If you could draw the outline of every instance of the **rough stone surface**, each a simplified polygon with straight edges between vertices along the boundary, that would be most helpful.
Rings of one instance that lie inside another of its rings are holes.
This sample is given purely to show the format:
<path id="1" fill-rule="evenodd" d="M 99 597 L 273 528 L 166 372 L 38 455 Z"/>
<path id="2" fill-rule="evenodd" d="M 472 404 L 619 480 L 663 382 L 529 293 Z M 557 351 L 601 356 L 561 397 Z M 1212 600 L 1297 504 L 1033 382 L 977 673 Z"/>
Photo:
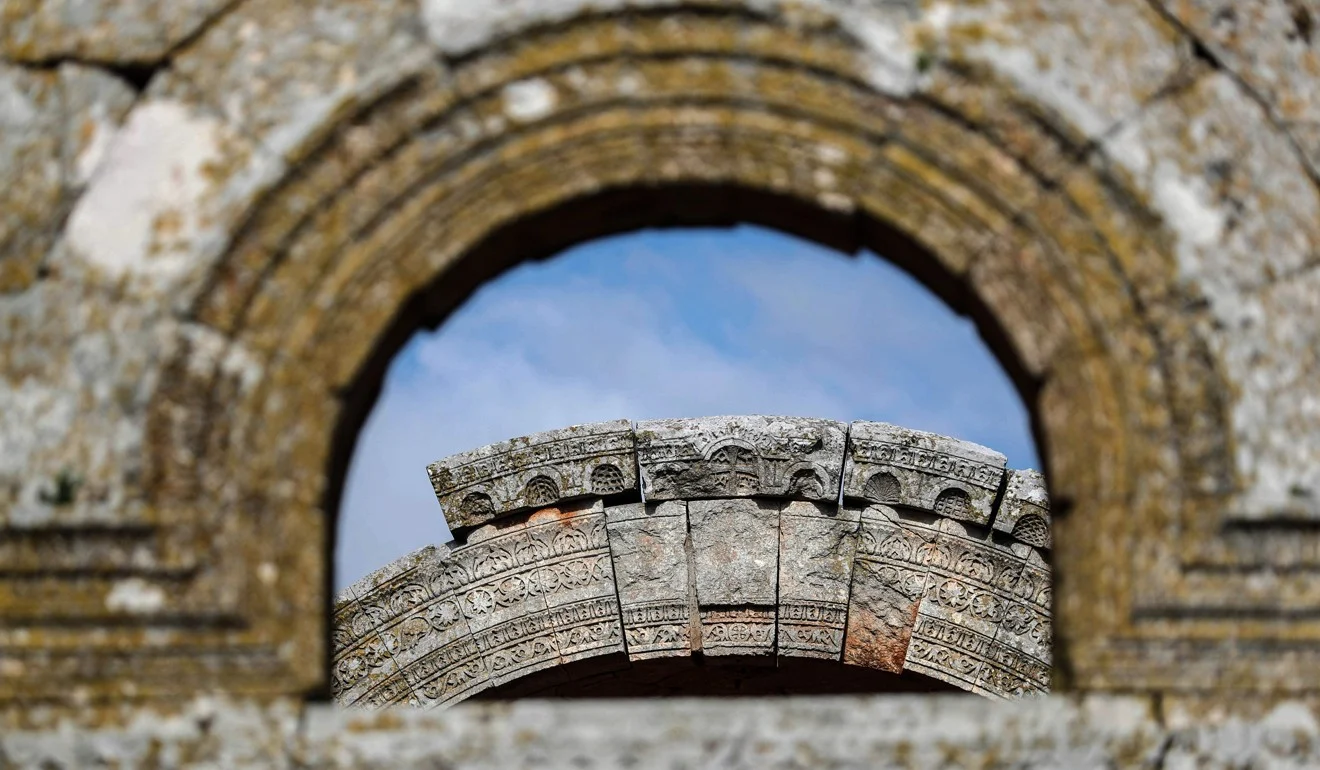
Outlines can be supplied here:
<path id="1" fill-rule="evenodd" d="M 850 427 L 848 463 L 845 473 L 844 496 L 883 504 L 920 508 L 953 518 L 980 523 L 989 523 L 1007 459 L 1001 454 L 972 443 L 882 423 L 856 422 Z"/>
<path id="2" fill-rule="evenodd" d="M 775 647 L 779 537 L 779 502 L 744 498 L 717 500 L 694 500 L 687 503 L 692 543 L 695 590 L 701 622 L 701 648 L 707 656 L 745 655 L 773 656 Z"/>
<path id="3" fill-rule="evenodd" d="M 207 263 L 228 245 L 231 229 L 239 225 L 252 198 L 268 188 L 284 171 L 283 165 L 234 129 L 195 104 L 179 100 L 153 100 L 137 105 L 107 148 L 101 169 L 70 211 L 59 248 L 51 255 L 52 267 L 80 281 L 119 289 L 133 296 L 169 303 L 180 299 L 172 293 L 194 285 Z"/>
<path id="4" fill-rule="evenodd" d="M 667 768 L 671 767 L 798 768 L 804 765 L 841 768 L 916 768 L 987 761 L 1025 768 L 1090 767 L 1308 767 L 1320 761 L 1317 705 L 1308 701 L 1248 701 L 1212 706 L 1200 700 L 1159 703 L 1135 696 L 1054 696 L 1005 704 L 957 696 L 907 696 L 756 699 L 671 699 L 646 701 L 473 703 L 439 714 L 410 710 L 377 714 L 283 701 L 265 703 L 210 697 L 194 699 L 168 711 L 146 708 L 115 713 L 101 726 L 88 730 L 56 715 L 37 718 L 29 729 L 0 733 L 0 755 L 14 768 L 70 768 L 104 765 L 143 769 L 162 765 L 240 768 L 326 767 L 343 769 L 436 767 L 499 768 L 530 766 Z"/>
<path id="5" fill-rule="evenodd" d="M 86 0 L 76 3 L 47 0 L 4 0 L 0 5 L 0 55 L 7 59 L 38 62 L 60 59 L 73 59 L 117 64 L 150 63 L 159 60 L 234 4 L 231 0 L 181 0 L 177 2 L 121 2 L 117 0 Z"/>
<path id="6" fill-rule="evenodd" d="M 607 507 L 605 511 L 614 571 L 622 612 L 624 633 L 630 660 L 689 655 L 693 648 L 692 630 L 696 609 L 692 602 L 694 592 L 690 580 L 691 571 L 688 556 L 688 525 L 687 504 L 683 501 L 667 501 L 659 503 L 637 503 Z"/>
<path id="7" fill-rule="evenodd" d="M 4 129 L 0 144 L 0 177 L 6 180 L 0 199 L 0 292 L 12 292 L 30 287 L 57 237 L 67 209 L 101 165 L 105 152 L 136 95 L 119 79 L 98 69 L 66 63 L 52 70 L 36 71 L 0 64 L 0 126 Z"/>
<path id="8" fill-rule="evenodd" d="M 816 657 L 833 660 L 840 659 L 847 616 L 857 531 L 860 523 L 856 511 L 835 505 L 800 501 L 783 503 L 779 518 L 779 558 L 777 624 L 777 649 L 781 656 Z"/>
<path id="9" fill-rule="evenodd" d="M 812 418 L 750 417 L 716 417 L 697 420 L 657 420 L 637 423 L 637 451 L 647 500 L 704 497 L 780 496 L 810 500 L 833 500 L 837 498 L 846 426 L 840 423 Z"/>
<path id="10" fill-rule="evenodd" d="M 245 706 L 180 717 L 199 692 L 284 699 L 327 688 L 326 500 L 338 499 L 334 461 L 353 440 L 352 416 L 373 391 L 370 373 L 412 325 L 452 312 L 474 286 L 539 251 L 637 226 L 755 221 L 894 258 L 972 317 L 1028 400 L 1059 516 L 1053 556 L 1061 572 L 1052 646 L 1066 687 L 1209 699 L 1184 732 L 1156 729 L 1157 758 L 1235 762 L 1251 750 L 1304 765 L 1309 722 L 1276 701 L 1320 693 L 1317 362 L 1317 10 L 1313 1 L 1007 0 L 970 4 L 752 0 L 568 0 L 484 3 L 229 2 L 0 1 L 0 352 L 0 556 L 0 702 L 92 725 L 117 698 L 174 706 L 177 718 L 156 717 L 170 750 L 123 733 L 58 738 L 60 761 L 178 750 L 177 763 L 270 764 L 296 717 Z M 1056 745 L 1083 746 L 1121 766 L 1098 724 L 1116 715 L 1049 720 Z M 5 752 L 39 765 L 42 738 L 6 731 Z M 1215 713 L 1251 696 L 1267 704 L 1231 725 Z M 995 640 L 1032 657 L 1036 638 L 1005 635 L 1003 619 Z M 369 729 L 354 748 L 396 766 Z M 257 736 L 230 753 L 213 733 Z M 1068 753 L 1033 755 L 1042 764 L 1084 764 Z"/>
<path id="11" fill-rule="evenodd" d="M 1011 535 L 1022 542 L 1042 548 L 1051 547 L 1050 532 L 1049 499 L 1043 474 L 1033 470 L 1009 470 L 1002 500 L 995 514 L 993 525 L 994 529 Z"/>
<path id="12" fill-rule="evenodd" d="M 550 431 L 495 444 L 432 463 L 427 471 L 451 529 L 473 527 L 502 515 L 588 496 L 607 496 L 637 489 L 632 426 L 626 419 Z"/>
<path id="13" fill-rule="evenodd" d="M 1297 302 L 1270 302 L 1270 295 L 1293 291 L 1315 277 L 1315 256 L 1320 247 L 1320 192 L 1289 137 L 1271 129 L 1268 111 L 1228 73 L 1210 71 L 1153 105 L 1106 139 L 1107 159 L 1131 174 L 1178 235 L 1177 257 L 1188 282 L 1194 282 L 1205 297 L 1209 342 L 1228 371 L 1256 373 L 1242 380 L 1234 400 L 1233 427 L 1240 448 L 1236 460 L 1246 486 L 1237 514 L 1251 519 L 1320 517 L 1320 447 L 1307 439 L 1280 441 L 1290 427 L 1306 437 L 1319 435 L 1320 411 L 1314 398 L 1283 398 L 1298 381 L 1318 374 L 1316 329 L 1309 325 L 1292 323 Z"/>
<path id="14" fill-rule="evenodd" d="M 528 701 L 466 705 L 441 714 L 418 712 L 368 713 L 281 701 L 267 704 L 202 697 L 168 712 L 145 709 L 135 715 L 124 714 L 96 730 L 78 730 L 56 718 L 41 720 L 37 728 L 0 735 L 0 752 L 14 768 L 69 768 L 107 763 L 134 769 L 164 764 L 242 768 L 319 767 L 335 768 L 436 767 L 506 768 L 527 766 L 668 768 L 672 767 L 799 768 L 805 765 L 840 768 L 917 768 L 986 761 L 1023 768 L 1090 767 L 1252 766 L 1305 767 L 1318 761 L 1316 705 L 1307 701 L 1247 702 L 1208 711 L 1202 702 L 1176 702 L 1159 708 L 1153 700 L 1129 696 L 1059 696 L 1002 704 L 963 696 L 926 696 L 777 698 L 773 699 L 679 699 L 597 702 Z"/>
<path id="15" fill-rule="evenodd" d="M 0 268 L 3 281 L 0 287 L 10 291 L 22 288 L 35 280 L 37 268 L 54 238 L 56 229 L 54 209 L 61 203 L 64 178 L 61 135 L 64 125 L 56 76 L 48 72 L 36 73 L 17 67 L 0 66 L 0 125 L 4 130 L 0 140 L 0 173 L 6 181 L 0 200 L 3 212 L 0 216 Z"/>
<path id="16" fill-rule="evenodd" d="M 200 93 L 226 96 L 212 105 L 235 128 L 281 158 L 297 161 L 306 150 L 305 143 L 320 139 L 320 129 L 332 115 L 350 112 L 433 66 L 431 52 L 421 39 L 410 4 L 399 0 L 366 3 L 347 0 L 321 3 L 312 13 L 299 14 L 278 3 L 259 3 L 244 14 L 230 14 L 210 27 L 204 37 L 176 61 L 170 72 Z M 166 96 L 182 86 L 165 82 L 153 89 L 153 95 Z"/>
<path id="17" fill-rule="evenodd" d="M 846 631 L 842 654 L 843 663 L 898 673 L 903 670 L 919 604 L 927 583 L 921 555 L 928 543 L 919 532 L 901 525 L 893 510 L 874 506 L 853 513 L 861 518 L 857 548 L 852 573 Z"/>

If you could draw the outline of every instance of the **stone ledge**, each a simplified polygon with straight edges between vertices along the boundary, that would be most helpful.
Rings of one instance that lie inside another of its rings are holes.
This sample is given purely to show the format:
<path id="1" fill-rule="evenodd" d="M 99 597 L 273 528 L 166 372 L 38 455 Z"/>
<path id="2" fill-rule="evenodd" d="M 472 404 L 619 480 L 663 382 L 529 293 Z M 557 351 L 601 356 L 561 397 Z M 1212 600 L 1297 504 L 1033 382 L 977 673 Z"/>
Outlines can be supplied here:
<path id="1" fill-rule="evenodd" d="M 428 475 L 450 528 L 464 531 L 501 517 L 584 498 L 636 494 L 650 502 L 755 497 L 836 502 L 841 492 L 847 499 L 923 510 L 979 524 L 988 524 L 995 518 L 1007 472 L 1009 521 L 995 527 L 1011 533 L 1019 518 L 1034 513 L 1048 525 L 1048 501 L 1042 476 L 1036 471 L 1007 471 L 1005 455 L 968 441 L 883 423 L 860 421 L 849 424 L 816 418 L 749 415 L 641 421 L 635 425 L 625 420 L 580 425 L 518 437 L 440 459 L 428 465 Z"/>
<path id="2" fill-rule="evenodd" d="M 1314 766 L 1320 759 L 1320 737 L 1315 704 L 1301 701 L 1165 704 L 1163 719 L 1152 701 L 1133 697 L 1056 695 L 1007 704 L 960 696 L 879 696 L 814 698 L 549 701 L 467 704 L 443 713 L 394 710 L 374 714 L 344 711 L 331 706 L 202 699 L 166 711 L 120 707 L 110 714 L 86 714 L 79 718 L 28 715 L 21 729 L 8 723 L 0 733 L 0 763 L 17 768 L 69 768 L 100 765 L 253 768 L 316 767 L 332 768 L 707 767 L 737 768 L 994 766 L 1049 767 Z"/>

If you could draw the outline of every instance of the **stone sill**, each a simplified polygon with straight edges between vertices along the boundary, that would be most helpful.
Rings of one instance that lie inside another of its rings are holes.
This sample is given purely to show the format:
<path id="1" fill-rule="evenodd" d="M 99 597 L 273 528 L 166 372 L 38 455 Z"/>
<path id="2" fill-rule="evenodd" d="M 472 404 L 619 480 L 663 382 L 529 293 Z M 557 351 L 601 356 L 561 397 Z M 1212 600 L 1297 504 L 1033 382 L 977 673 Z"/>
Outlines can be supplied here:
<path id="1" fill-rule="evenodd" d="M 1320 760 L 1320 734 L 1313 704 L 1291 701 L 1273 702 L 1158 700 L 1119 696 L 1049 696 L 1010 703 L 992 702 L 972 695 L 586 701 L 530 701 L 468 703 L 440 713 L 403 709 L 377 712 L 349 711 L 323 704 L 196 700 L 170 715 L 126 708 L 97 716 L 118 725 L 78 729 L 69 714 L 28 712 L 26 729 L 5 729 L 0 737 L 0 765 L 19 767 L 77 767 L 106 762 L 116 766 L 401 768 L 626 767 L 724 767 L 735 768 L 989 766 L 1038 767 L 1169 767 L 1205 762 L 1243 766 L 1259 762 L 1306 766 Z"/>

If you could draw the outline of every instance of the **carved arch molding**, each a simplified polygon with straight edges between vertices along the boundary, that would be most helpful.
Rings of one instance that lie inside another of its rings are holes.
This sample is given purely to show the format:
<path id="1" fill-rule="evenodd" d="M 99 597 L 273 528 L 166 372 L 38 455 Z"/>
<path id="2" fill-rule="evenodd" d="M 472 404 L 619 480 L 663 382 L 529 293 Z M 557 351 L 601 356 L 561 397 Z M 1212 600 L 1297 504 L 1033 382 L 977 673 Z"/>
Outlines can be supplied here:
<path id="1" fill-rule="evenodd" d="M 2 192 L 0 318 L 5 334 L 0 556 L 0 697 L 7 701 L 181 697 L 195 693 L 306 694 L 329 687 L 329 548 L 346 458 L 391 354 L 417 326 L 439 322 L 477 286 L 509 266 L 591 237 L 649 225 L 763 222 L 851 252 L 865 246 L 894 260 L 974 319 L 1030 406 L 1055 508 L 1055 685 L 1088 690 L 1320 692 L 1320 357 L 1320 202 L 1314 88 L 1303 65 L 1253 66 L 1302 44 L 1265 28 L 1227 36 L 1195 5 L 1146 1 L 906 5 L 762 0 L 498 3 L 313 0 L 298 2 L 198 2 L 164 16 L 132 2 L 103 23 L 72 30 L 51 3 L 0 28 L 7 113 L 0 158 L 20 171 Z M 722 453 L 720 490 L 748 486 L 744 447 Z M 97 63 L 153 68 L 140 93 L 114 73 Z M 977 508 L 970 492 L 938 503 L 950 516 Z M 543 500 L 572 481 L 547 475 L 529 491 Z M 497 509 L 494 491 L 470 501 L 474 515 Z M 804 495 L 823 482 L 806 473 L 789 481 Z M 875 496 L 896 493 L 882 477 Z"/>
<path id="2" fill-rule="evenodd" d="M 899 674 L 910 670 L 986 696 L 1009 697 L 1049 691 L 1051 572 L 1047 557 L 1049 514 L 1043 479 L 1036 471 L 1006 470 L 1004 456 L 976 444 L 885 424 L 774 417 L 600 423 L 527 436 L 439 461 L 429 468 L 435 490 L 462 542 L 419 550 L 371 574 L 342 593 L 335 606 L 332 693 L 341 704 L 379 707 L 396 703 L 430 707 L 452 703 L 555 667 L 599 657 L 591 676 L 603 692 L 637 661 L 678 658 L 775 664 L 803 657 Z M 540 693 L 594 690 L 563 672 L 542 682 Z M 603 474 L 624 481 L 608 498 L 590 484 Z M 557 480 L 555 498 L 544 499 L 546 480 Z M 466 503 L 476 495 L 486 502 L 477 510 Z"/>

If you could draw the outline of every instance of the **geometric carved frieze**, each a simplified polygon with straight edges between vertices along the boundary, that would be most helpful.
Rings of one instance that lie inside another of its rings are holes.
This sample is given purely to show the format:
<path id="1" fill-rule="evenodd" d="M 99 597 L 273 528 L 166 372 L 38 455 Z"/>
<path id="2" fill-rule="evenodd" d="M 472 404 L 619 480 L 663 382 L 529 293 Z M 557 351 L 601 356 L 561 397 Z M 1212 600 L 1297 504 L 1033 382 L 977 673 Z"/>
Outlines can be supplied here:
<path id="1" fill-rule="evenodd" d="M 990 522 L 1006 465 L 1006 456 L 987 448 L 954 438 L 902 428 L 891 424 L 857 421 L 850 426 L 843 493 L 846 498 L 931 511 L 943 517 L 981 523 Z"/>
<path id="2" fill-rule="evenodd" d="M 646 500 L 750 497 L 757 496 L 830 501 L 837 499 L 847 425 L 829 420 L 784 417 L 742 416 L 642 421 L 637 424 L 637 451 Z"/>
<path id="3" fill-rule="evenodd" d="M 430 480 L 451 530 L 479 526 L 497 517 L 590 496 L 606 497 L 638 489 L 632 425 L 625 419 L 542 432 L 502 442 L 432 462 L 427 468 Z"/>
<path id="4" fill-rule="evenodd" d="M 917 512 L 904 514 L 888 506 L 874 505 L 862 510 L 843 662 L 891 671 L 910 670 L 948 682 L 967 690 L 994 697 L 1016 696 L 1049 690 L 1049 568 L 1043 557 L 1032 547 L 997 536 L 979 525 Z"/>
<path id="5" fill-rule="evenodd" d="M 985 528 L 949 519 L 940 519 L 932 524 L 916 522 L 908 524 L 930 538 L 920 558 L 927 570 L 925 590 L 918 611 L 904 668 L 948 681 L 969 690 L 989 695 L 1007 695 L 1048 690 L 1049 666 L 1036 664 L 1040 651 L 1032 647 L 1035 658 L 1009 643 L 1030 634 L 1035 615 L 1015 594 L 1021 587 L 1030 547 L 1007 547 L 993 540 Z M 1006 622 L 1013 628 L 1013 634 L 1005 634 Z"/>
<path id="6" fill-rule="evenodd" d="M 508 512 L 458 532 L 463 541 L 419 550 L 364 578 L 342 595 L 335 608 L 333 692 L 338 702 L 372 708 L 401 703 L 434 709 L 535 674 L 542 683 L 567 676 L 565 664 L 604 655 L 601 664 L 626 665 L 655 658 L 691 658 L 699 653 L 709 663 L 774 665 L 778 659 L 812 658 L 899 674 L 910 670 L 990 697 L 1012 697 L 1049 690 L 1050 572 L 1037 532 L 1023 539 L 1021 522 L 1034 515 L 1048 527 L 1048 506 L 1039 474 L 1009 472 L 1010 512 L 985 510 L 994 528 L 966 520 L 969 512 L 930 504 L 944 488 L 998 491 L 1002 458 L 946 438 L 912 433 L 917 442 L 892 427 L 861 424 L 863 451 L 851 446 L 850 479 L 889 473 L 916 496 L 881 505 L 854 494 L 840 507 L 835 482 L 807 490 L 821 499 L 803 499 L 805 487 L 781 483 L 806 468 L 818 479 L 844 469 L 842 423 L 755 417 L 656 421 L 638 425 L 638 452 L 647 488 L 667 499 L 627 502 L 594 494 L 520 513 Z M 711 464 L 712 449 L 750 447 L 737 463 Z M 907 443 L 894 457 L 874 451 L 878 434 Z M 504 443 L 504 447 L 545 445 L 551 433 Z M 601 461 L 566 461 L 581 470 Z M 452 458 L 432 466 L 460 467 Z"/>

